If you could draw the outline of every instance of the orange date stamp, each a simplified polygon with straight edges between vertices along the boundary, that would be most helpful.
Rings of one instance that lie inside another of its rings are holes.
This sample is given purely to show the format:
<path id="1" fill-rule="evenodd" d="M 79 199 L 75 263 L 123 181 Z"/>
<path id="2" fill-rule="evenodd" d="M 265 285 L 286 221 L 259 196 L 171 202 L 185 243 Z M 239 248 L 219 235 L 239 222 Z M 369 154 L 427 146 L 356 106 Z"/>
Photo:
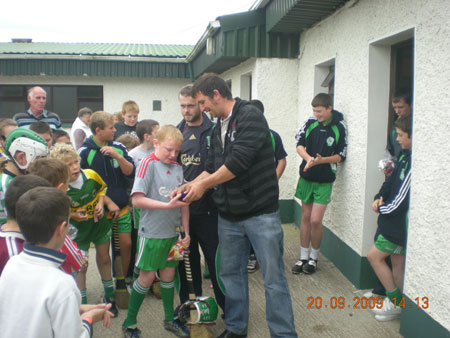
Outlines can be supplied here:
<path id="1" fill-rule="evenodd" d="M 307 308 L 312 309 L 331 308 L 329 309 L 381 309 L 386 300 L 382 297 L 368 297 L 370 298 L 356 296 L 349 300 L 344 297 L 331 297 L 328 299 L 324 298 L 320 297 L 308 297 L 307 300 L 308 303 Z M 429 306 L 429 301 L 428 297 L 418 297 L 413 300 L 406 297 L 401 297 L 398 301 L 395 297 L 393 300 L 395 307 L 404 308 L 418 308 L 427 309 Z"/>

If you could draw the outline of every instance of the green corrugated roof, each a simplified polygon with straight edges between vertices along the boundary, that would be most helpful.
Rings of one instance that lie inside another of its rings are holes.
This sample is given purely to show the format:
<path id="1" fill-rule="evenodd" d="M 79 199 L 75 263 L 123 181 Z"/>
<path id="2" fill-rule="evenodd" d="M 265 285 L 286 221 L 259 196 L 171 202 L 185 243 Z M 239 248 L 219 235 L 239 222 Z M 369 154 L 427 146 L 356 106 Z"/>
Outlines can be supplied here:
<path id="1" fill-rule="evenodd" d="M 161 57 L 174 58 L 179 57 L 184 58 L 190 53 L 194 46 L 186 45 L 141 44 L 89 43 L 46 43 L 42 42 L 22 43 L 17 43 L 10 42 L 6 43 L 0 43 L 0 54 L 25 54 L 48 55 L 77 55 L 102 56 L 122 56 L 145 57 Z"/>

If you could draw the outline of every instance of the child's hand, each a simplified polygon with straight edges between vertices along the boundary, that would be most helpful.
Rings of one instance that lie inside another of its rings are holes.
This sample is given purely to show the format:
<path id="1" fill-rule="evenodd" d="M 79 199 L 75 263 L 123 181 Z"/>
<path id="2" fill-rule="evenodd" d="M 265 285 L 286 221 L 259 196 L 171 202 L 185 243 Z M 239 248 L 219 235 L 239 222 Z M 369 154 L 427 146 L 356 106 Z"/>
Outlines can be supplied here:
<path id="1" fill-rule="evenodd" d="M 167 204 L 167 209 L 171 209 L 180 208 L 183 206 L 187 206 L 188 204 L 188 203 L 180 201 L 179 198 L 181 197 L 181 193 L 177 193 Z"/>
<path id="2" fill-rule="evenodd" d="M 307 162 L 303 170 L 305 172 L 310 168 L 313 166 L 314 161 L 314 157 L 310 157 L 310 158 Z"/>
<path id="3" fill-rule="evenodd" d="M 98 203 L 95 208 L 94 211 L 94 222 L 97 223 L 98 221 L 98 220 L 102 218 L 104 214 L 104 207 L 102 203 Z"/>
<path id="4" fill-rule="evenodd" d="M 185 234 L 185 237 L 183 238 L 182 239 L 180 235 L 179 237 L 179 241 L 181 241 L 181 243 L 184 248 L 188 248 L 190 246 L 190 242 L 191 238 L 190 238 L 189 234 Z"/>
<path id="5" fill-rule="evenodd" d="M 117 152 L 115 151 L 113 147 L 109 146 L 105 146 L 101 148 L 100 147 L 100 152 L 105 155 L 109 155 L 112 158 L 117 160 L 122 156 Z"/>
<path id="6" fill-rule="evenodd" d="M 120 213 L 120 209 L 114 202 L 110 201 L 107 206 L 108 209 L 111 216 L 114 220 L 118 217 Z"/>
<path id="7" fill-rule="evenodd" d="M 87 221 L 88 220 L 88 216 L 86 212 L 86 209 L 79 209 L 74 212 L 71 213 L 70 218 L 71 218 L 76 221 L 79 222 Z"/>
<path id="8" fill-rule="evenodd" d="M 321 164 L 322 160 L 322 156 L 321 155 L 317 153 L 316 156 L 317 157 L 312 157 L 308 160 L 306 166 L 305 164 L 304 172 L 305 172 L 312 167 L 317 165 Z"/>
<path id="9" fill-rule="evenodd" d="M 108 311 L 111 307 L 111 304 L 100 304 L 96 305 L 88 305 L 84 308 L 88 310 L 82 313 L 82 318 L 84 317 L 91 318 L 93 323 L 103 320 L 103 326 L 109 328 L 110 326 L 110 318 L 115 316 L 112 313 Z M 80 307 L 80 313 L 82 310 L 81 305 Z"/>
<path id="10" fill-rule="evenodd" d="M 380 206 L 383 204 L 384 204 L 383 197 L 380 197 L 380 199 L 375 200 L 372 205 L 372 209 L 375 213 L 379 213 L 378 208 Z"/>

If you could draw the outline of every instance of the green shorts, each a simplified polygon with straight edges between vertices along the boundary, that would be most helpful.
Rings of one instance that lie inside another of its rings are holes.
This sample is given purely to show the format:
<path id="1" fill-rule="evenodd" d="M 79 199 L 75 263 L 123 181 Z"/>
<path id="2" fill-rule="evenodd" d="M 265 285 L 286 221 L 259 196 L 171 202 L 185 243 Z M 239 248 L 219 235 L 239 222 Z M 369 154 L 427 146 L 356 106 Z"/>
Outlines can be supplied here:
<path id="1" fill-rule="evenodd" d="M 390 254 L 398 254 L 405 255 L 406 251 L 405 248 L 392 242 L 388 240 L 382 235 L 378 235 L 374 245 L 379 251 Z"/>
<path id="2" fill-rule="evenodd" d="M 84 251 L 89 250 L 90 244 L 91 242 L 97 245 L 102 244 L 109 240 L 111 236 L 112 232 L 112 225 L 111 221 L 104 216 L 95 224 L 93 219 L 83 222 L 78 222 L 71 220 L 71 224 L 76 227 L 78 231 L 74 241 L 77 243 L 78 248 Z"/>
<path id="3" fill-rule="evenodd" d="M 114 222 L 108 212 L 108 219 L 112 222 L 113 222 L 117 223 L 118 227 L 117 226 L 118 232 L 119 233 L 130 233 L 132 225 L 131 224 L 131 214 L 129 210 L 128 206 L 125 207 L 120 210 L 120 212 L 119 216 Z"/>
<path id="4" fill-rule="evenodd" d="M 332 187 L 333 183 L 322 183 L 309 181 L 304 179 L 300 176 L 298 183 L 295 195 L 298 198 L 305 204 L 315 203 L 320 204 L 327 204 L 330 202 L 331 198 Z"/>
<path id="5" fill-rule="evenodd" d="M 155 271 L 169 267 L 173 267 L 174 268 L 178 266 L 178 261 L 173 260 L 167 261 L 168 256 L 170 250 L 176 241 L 177 241 L 178 237 L 175 237 L 167 239 L 155 239 L 151 238 L 139 237 L 137 245 L 137 256 L 135 265 L 141 270 L 148 271 Z"/>

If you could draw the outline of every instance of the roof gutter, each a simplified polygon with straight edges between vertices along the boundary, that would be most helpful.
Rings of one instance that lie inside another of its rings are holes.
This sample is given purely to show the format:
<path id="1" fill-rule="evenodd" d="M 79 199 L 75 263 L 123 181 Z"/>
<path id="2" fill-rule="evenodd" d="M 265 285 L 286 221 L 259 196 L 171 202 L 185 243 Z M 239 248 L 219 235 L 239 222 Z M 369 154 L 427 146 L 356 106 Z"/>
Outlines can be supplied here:
<path id="1" fill-rule="evenodd" d="M 129 55 L 130 56 L 112 56 L 90 55 L 86 55 L 82 54 L 78 55 L 67 55 L 45 54 L 28 54 L 0 53 L 0 59 L 56 59 L 65 60 L 86 60 L 109 61 L 119 61 L 142 62 L 154 62 L 177 63 L 187 63 L 187 58 L 183 57 L 164 58 L 160 57 L 137 57 Z"/>

